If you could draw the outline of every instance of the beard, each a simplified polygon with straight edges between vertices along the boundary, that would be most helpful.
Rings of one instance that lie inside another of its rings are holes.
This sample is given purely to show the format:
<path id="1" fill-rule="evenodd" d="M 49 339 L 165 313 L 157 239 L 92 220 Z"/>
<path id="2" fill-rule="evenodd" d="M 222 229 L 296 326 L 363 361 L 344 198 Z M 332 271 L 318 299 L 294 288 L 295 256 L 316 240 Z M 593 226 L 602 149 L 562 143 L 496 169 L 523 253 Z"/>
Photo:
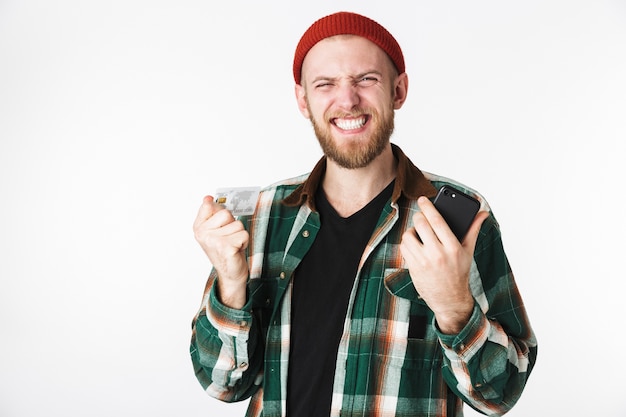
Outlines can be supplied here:
<path id="1" fill-rule="evenodd" d="M 394 129 L 394 111 L 392 107 L 387 117 L 383 117 L 376 111 L 372 109 L 355 109 L 351 114 L 331 115 L 324 114 L 324 120 L 330 124 L 330 120 L 335 117 L 344 117 L 348 116 L 359 117 L 358 115 L 369 114 L 371 119 L 366 122 L 374 125 L 375 129 L 368 141 L 364 143 L 357 141 L 345 144 L 342 148 L 333 137 L 331 130 L 328 126 L 317 123 L 309 106 L 310 120 L 321 147 L 327 158 L 333 161 L 343 168 L 350 169 L 362 168 L 366 166 L 370 163 L 384 151 L 389 141 Z"/>

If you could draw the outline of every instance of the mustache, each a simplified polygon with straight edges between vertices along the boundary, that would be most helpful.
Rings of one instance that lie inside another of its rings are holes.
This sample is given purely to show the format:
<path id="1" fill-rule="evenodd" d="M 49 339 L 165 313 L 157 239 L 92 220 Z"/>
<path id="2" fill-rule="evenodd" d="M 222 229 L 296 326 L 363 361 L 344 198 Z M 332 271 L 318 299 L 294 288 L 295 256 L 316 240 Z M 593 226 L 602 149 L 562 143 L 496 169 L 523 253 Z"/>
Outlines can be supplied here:
<path id="1" fill-rule="evenodd" d="M 375 114 L 375 112 L 372 112 L 371 109 L 359 108 L 355 108 L 348 112 L 344 111 L 331 111 L 325 114 L 327 120 L 331 120 L 337 118 L 358 118 L 364 116 Z"/>

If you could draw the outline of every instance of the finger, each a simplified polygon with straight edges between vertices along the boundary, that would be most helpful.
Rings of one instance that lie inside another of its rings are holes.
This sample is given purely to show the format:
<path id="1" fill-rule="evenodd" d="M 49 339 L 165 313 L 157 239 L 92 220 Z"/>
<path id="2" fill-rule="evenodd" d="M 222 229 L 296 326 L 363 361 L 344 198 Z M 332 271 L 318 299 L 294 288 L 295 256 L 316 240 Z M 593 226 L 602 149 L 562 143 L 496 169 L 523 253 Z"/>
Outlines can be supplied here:
<path id="1" fill-rule="evenodd" d="M 244 250 L 248 247 L 249 239 L 249 234 L 244 230 L 243 230 L 224 237 L 222 241 L 221 248 L 218 252 L 224 257 L 229 257 L 235 255 Z"/>
<path id="2" fill-rule="evenodd" d="M 249 235 L 246 230 L 242 230 L 229 236 L 229 238 L 233 247 L 238 249 L 240 251 L 244 250 L 248 247 L 249 239 Z"/>
<path id="3" fill-rule="evenodd" d="M 480 211 L 476 216 L 473 221 L 462 243 L 463 247 L 468 247 L 471 251 L 473 253 L 478 236 L 483 223 L 489 216 L 489 212 L 485 211 Z"/>
<path id="4" fill-rule="evenodd" d="M 214 222 L 216 217 L 219 217 L 219 212 L 217 215 L 199 225 L 194 230 L 194 234 L 196 239 L 202 246 L 207 248 L 212 247 L 218 247 L 225 244 L 230 247 L 234 244 L 231 241 L 231 236 L 245 231 L 243 225 L 240 221 L 234 221 L 224 225 L 221 225 Z M 241 246 L 241 242 L 239 242 L 238 247 Z"/>
<path id="5" fill-rule="evenodd" d="M 401 244 L 405 244 L 409 247 L 411 247 L 417 245 L 421 246 L 423 244 L 422 243 L 414 226 L 404 231 L 401 240 Z"/>
<path id="6" fill-rule="evenodd" d="M 245 229 L 242 222 L 233 219 L 229 212 L 225 212 L 224 214 L 218 213 L 206 222 L 204 226 L 207 230 L 211 232 L 216 236 L 229 236 L 244 230 Z M 226 219 L 223 221 L 220 219 L 222 218 Z"/>
<path id="7" fill-rule="evenodd" d="M 400 244 L 400 250 L 401 254 L 406 261 L 410 263 L 417 257 L 420 252 L 423 245 L 418 236 L 415 228 L 411 227 L 404 232 Z"/>
<path id="8" fill-rule="evenodd" d="M 428 198 L 424 197 L 420 197 L 418 200 L 418 204 L 421 210 L 413 215 L 414 226 L 421 241 L 427 244 L 442 243 L 442 236 L 445 236 L 446 229 L 450 232 L 445 221 Z"/>
<path id="9" fill-rule="evenodd" d="M 230 211 L 224 208 L 220 208 L 215 211 L 212 216 L 205 220 L 205 223 L 208 228 L 220 228 L 230 224 L 236 222 L 242 225 L 242 223 L 237 221 Z"/>
<path id="10" fill-rule="evenodd" d="M 213 201 L 213 196 L 209 195 L 203 197 L 202 203 L 198 211 L 194 224 L 201 222 L 209 218 L 212 214 L 212 208 L 211 204 Z"/>
<path id="11" fill-rule="evenodd" d="M 211 228 L 207 226 L 207 222 L 203 223 L 196 231 L 196 239 L 207 253 L 210 259 L 215 260 L 214 256 L 220 257 L 231 256 L 242 250 L 247 248 L 249 241 L 249 234 L 244 228 L 242 222 L 236 221 L 222 227 L 216 228 Z"/>
<path id="12" fill-rule="evenodd" d="M 224 207 L 214 202 L 213 196 L 208 195 L 203 198 L 202 203 L 198 211 L 198 213 L 194 222 L 194 228 L 196 228 L 202 223 L 213 216 L 217 212 L 225 208 Z"/>
<path id="13" fill-rule="evenodd" d="M 434 234 L 434 237 L 440 242 L 445 245 L 457 245 L 459 242 L 446 221 L 431 201 L 425 197 L 420 197 L 418 200 L 418 204 L 428 222 L 430 227 Z"/>

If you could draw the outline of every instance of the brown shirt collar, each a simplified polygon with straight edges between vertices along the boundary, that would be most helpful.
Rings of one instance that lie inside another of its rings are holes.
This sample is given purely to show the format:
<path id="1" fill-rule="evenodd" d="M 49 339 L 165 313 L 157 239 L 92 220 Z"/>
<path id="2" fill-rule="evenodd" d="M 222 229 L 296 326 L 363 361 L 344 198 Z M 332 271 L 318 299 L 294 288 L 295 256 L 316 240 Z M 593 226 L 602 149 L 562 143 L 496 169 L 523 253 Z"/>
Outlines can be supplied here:
<path id="1" fill-rule="evenodd" d="M 392 144 L 393 153 L 398 162 L 396 179 L 392 196 L 392 201 L 396 203 L 402 194 L 409 199 L 416 199 L 423 195 L 431 198 L 436 195 L 437 190 L 418 168 L 409 159 L 397 145 Z M 327 162 L 326 157 L 322 157 L 313 169 L 306 181 L 282 201 L 288 206 L 296 206 L 301 205 L 306 202 L 311 209 L 315 210 L 314 196 L 326 169 Z"/>

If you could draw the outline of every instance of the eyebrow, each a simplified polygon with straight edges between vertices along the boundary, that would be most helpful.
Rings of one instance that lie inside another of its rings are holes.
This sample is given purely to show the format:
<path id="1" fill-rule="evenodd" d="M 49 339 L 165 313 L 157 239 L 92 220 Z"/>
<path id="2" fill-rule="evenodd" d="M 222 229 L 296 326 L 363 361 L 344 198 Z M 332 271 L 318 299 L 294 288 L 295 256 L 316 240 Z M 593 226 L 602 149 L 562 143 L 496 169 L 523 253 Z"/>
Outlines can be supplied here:
<path id="1" fill-rule="evenodd" d="M 376 70 L 370 70 L 358 74 L 354 76 L 350 76 L 351 79 L 354 80 L 360 79 L 368 75 L 370 75 L 374 74 L 383 77 L 383 75 L 380 71 Z M 321 81 L 335 81 L 339 78 L 337 77 L 323 76 L 319 76 L 314 79 L 313 79 L 311 83 L 315 83 Z"/>

